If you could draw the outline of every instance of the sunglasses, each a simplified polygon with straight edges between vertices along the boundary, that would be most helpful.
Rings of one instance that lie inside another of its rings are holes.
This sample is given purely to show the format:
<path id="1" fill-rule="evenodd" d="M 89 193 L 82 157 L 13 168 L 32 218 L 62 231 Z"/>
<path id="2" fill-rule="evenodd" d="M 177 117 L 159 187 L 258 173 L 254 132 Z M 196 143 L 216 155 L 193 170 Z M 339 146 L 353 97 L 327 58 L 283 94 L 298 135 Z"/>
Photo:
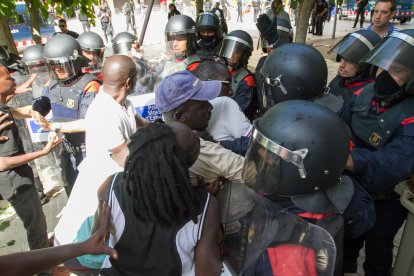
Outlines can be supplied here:
<path id="1" fill-rule="evenodd" d="M 67 26 L 65 25 L 59 25 L 60 28 L 65 27 Z"/>

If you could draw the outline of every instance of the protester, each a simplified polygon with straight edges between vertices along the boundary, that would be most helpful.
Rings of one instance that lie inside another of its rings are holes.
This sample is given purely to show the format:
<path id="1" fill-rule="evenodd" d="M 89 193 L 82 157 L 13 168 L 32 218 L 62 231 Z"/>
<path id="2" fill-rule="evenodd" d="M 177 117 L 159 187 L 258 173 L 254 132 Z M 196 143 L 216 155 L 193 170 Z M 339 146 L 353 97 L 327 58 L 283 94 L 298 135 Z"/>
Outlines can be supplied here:
<path id="1" fill-rule="evenodd" d="M 181 122 L 187 125 L 193 130 L 200 131 L 204 131 L 208 125 L 211 115 L 212 106 L 208 101 L 217 97 L 221 89 L 221 85 L 219 81 L 201 81 L 188 71 L 181 71 L 171 75 L 162 81 L 157 89 L 155 102 L 159 110 L 163 113 L 164 119 L 167 123 L 174 122 Z M 233 181 L 242 181 L 241 176 L 242 165 L 244 158 L 224 148 L 216 143 L 200 138 L 200 143 L 201 147 L 198 159 L 190 169 L 190 175 L 193 185 L 197 185 L 197 176 L 203 176 L 206 183 L 212 183 L 221 177 Z"/>
<path id="2" fill-rule="evenodd" d="M 45 217 L 34 183 L 34 177 L 32 169 L 27 163 L 39 157 L 49 154 L 63 139 L 58 139 L 57 135 L 53 135 L 50 140 L 42 150 L 29 153 L 25 153 L 18 129 L 15 123 L 13 109 L 6 105 L 7 101 L 15 92 L 16 84 L 5 66 L 0 65 L 0 109 L 2 116 L 3 124 L 2 126 L 3 130 L 1 134 L 4 138 L 2 144 L 0 152 L 0 195 L 3 199 L 8 200 L 22 221 L 27 233 L 27 239 L 30 250 L 48 247 L 47 228 Z"/>
<path id="3" fill-rule="evenodd" d="M 252 126 L 250 122 L 246 117 L 237 104 L 231 97 L 232 93 L 231 86 L 231 75 L 226 65 L 218 62 L 208 61 L 203 61 L 193 72 L 195 76 L 204 81 L 209 80 L 217 80 L 221 82 L 222 88 L 219 97 L 209 101 L 212 104 L 213 108 L 207 129 L 206 130 L 213 138 L 217 142 L 224 147 L 234 152 L 243 156 L 246 153 L 250 138 Z"/>
<path id="4" fill-rule="evenodd" d="M 69 244 L 75 241 L 83 241 L 89 237 L 97 204 L 96 193 L 101 183 L 110 175 L 122 170 L 123 164 L 119 166 L 111 157 L 115 157 L 124 150 L 131 135 L 136 131 L 137 127 L 142 127 L 147 123 L 136 112 L 127 96 L 133 92 L 135 83 L 137 79 L 137 71 L 134 63 L 129 57 L 122 55 L 113 55 L 106 60 L 103 69 L 103 84 L 97 96 L 90 106 L 85 117 L 86 147 L 87 155 L 80 168 L 80 172 L 61 218 L 55 229 L 55 242 L 60 245 Z M 86 269 L 98 270 L 102 264 L 104 256 L 83 256 L 64 264 L 72 271 L 82 271 Z M 99 170 L 96 172 L 96 166 L 99 162 Z M 85 202 L 79 206 L 79 201 Z"/>
<path id="5" fill-rule="evenodd" d="M 117 259 L 117 251 L 105 245 L 107 235 L 109 234 L 110 228 L 109 220 L 110 210 L 105 202 L 102 211 L 100 214 L 101 226 L 89 239 L 83 242 L 79 243 L 62 246 L 56 246 L 51 248 L 39 249 L 26 252 L 22 252 L 0 256 L 0 275 L 15 276 L 32 275 L 53 267 L 58 265 L 68 259 L 87 254 L 109 254 L 113 258 Z M 21 265 L 22 260 L 24 260 L 25 265 Z"/>
<path id="6" fill-rule="evenodd" d="M 120 257 L 117 259 L 107 258 L 102 266 L 101 275 L 220 275 L 221 271 L 218 242 L 219 226 L 218 204 L 215 198 L 202 191 L 193 188 L 190 183 L 188 169 L 197 158 L 199 153 L 200 145 L 194 134 L 187 126 L 181 125 L 176 133 L 167 125 L 159 123 L 153 123 L 139 130 L 129 138 L 132 139 L 128 145 L 130 153 L 125 163 L 124 171 L 108 178 L 99 189 L 98 194 L 100 202 L 108 200 L 111 210 L 111 220 L 115 231 L 112 232 L 108 244 L 116 249 Z M 160 258 L 162 254 L 162 265 L 160 265 Z"/>

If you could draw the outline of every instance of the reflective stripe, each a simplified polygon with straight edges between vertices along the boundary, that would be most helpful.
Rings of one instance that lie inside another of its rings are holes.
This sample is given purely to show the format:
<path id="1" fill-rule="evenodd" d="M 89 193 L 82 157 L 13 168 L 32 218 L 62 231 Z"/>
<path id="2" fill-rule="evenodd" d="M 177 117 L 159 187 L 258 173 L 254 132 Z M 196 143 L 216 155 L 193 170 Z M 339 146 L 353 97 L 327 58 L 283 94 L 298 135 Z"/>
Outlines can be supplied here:
<path id="1" fill-rule="evenodd" d="M 302 218 L 307 218 L 311 219 L 322 220 L 331 215 L 335 213 L 331 212 L 323 214 L 315 214 L 307 212 L 303 212 L 305 213 L 300 213 L 296 215 Z"/>
<path id="2" fill-rule="evenodd" d="M 237 37 L 231 36 L 227 36 L 223 39 L 226 40 L 226 39 L 236 41 L 241 43 L 245 45 L 251 49 L 252 50 L 253 50 L 253 46 L 251 44 L 244 40 Z"/>
<path id="3" fill-rule="evenodd" d="M 370 50 L 372 50 L 374 47 L 365 37 L 357 33 L 351 33 L 350 37 L 351 36 L 355 37 L 359 40 L 366 45 L 369 49 Z"/>
<path id="4" fill-rule="evenodd" d="M 286 27 L 281 26 L 277 26 L 277 30 L 281 30 L 285 32 L 290 33 L 291 31 L 292 30 Z"/>
<path id="5" fill-rule="evenodd" d="M 414 38 L 413 38 L 410 36 L 406 34 L 398 32 L 393 32 L 388 36 L 393 37 L 395 37 L 400 39 L 403 40 L 408 43 L 412 46 L 414 46 Z"/>

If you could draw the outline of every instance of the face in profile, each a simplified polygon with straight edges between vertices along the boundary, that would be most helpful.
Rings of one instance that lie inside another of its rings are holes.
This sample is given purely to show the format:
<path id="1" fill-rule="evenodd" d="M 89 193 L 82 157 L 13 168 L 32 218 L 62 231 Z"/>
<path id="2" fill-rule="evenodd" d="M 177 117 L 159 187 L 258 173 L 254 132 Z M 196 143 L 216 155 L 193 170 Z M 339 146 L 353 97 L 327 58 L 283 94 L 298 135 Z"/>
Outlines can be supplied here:
<path id="1" fill-rule="evenodd" d="M 359 66 L 358 64 L 350 61 L 342 57 L 341 58 L 338 70 L 338 75 L 343 78 L 349 78 L 354 77 L 356 76 L 358 72 Z"/>

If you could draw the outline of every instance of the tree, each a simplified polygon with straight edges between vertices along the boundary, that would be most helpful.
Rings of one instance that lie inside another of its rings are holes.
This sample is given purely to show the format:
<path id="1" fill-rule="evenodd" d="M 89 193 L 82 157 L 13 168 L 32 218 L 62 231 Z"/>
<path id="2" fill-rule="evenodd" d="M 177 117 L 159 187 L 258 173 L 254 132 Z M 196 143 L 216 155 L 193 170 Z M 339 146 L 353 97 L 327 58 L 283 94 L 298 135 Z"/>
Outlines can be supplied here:
<path id="1" fill-rule="evenodd" d="M 41 43 L 40 30 L 40 15 L 45 19 L 47 19 L 49 15 L 49 8 L 54 6 L 58 16 L 65 12 L 70 15 L 72 15 L 74 8 L 81 7 L 81 12 L 90 18 L 94 19 L 94 12 L 92 8 L 92 4 L 98 5 L 99 0 L 24 0 L 30 15 L 32 37 L 35 43 Z M 16 17 L 15 10 L 17 0 L 1 0 L 0 5 L 0 38 L 8 48 L 9 51 L 17 54 L 17 50 L 14 43 L 7 20 L 7 18 L 12 18 Z"/>
<path id="2" fill-rule="evenodd" d="M 296 11 L 296 27 L 295 42 L 298 43 L 305 43 L 308 30 L 309 20 L 311 13 L 312 10 L 314 6 L 315 0 L 295 0 L 291 2 L 296 2 L 295 4 L 297 8 Z"/>

